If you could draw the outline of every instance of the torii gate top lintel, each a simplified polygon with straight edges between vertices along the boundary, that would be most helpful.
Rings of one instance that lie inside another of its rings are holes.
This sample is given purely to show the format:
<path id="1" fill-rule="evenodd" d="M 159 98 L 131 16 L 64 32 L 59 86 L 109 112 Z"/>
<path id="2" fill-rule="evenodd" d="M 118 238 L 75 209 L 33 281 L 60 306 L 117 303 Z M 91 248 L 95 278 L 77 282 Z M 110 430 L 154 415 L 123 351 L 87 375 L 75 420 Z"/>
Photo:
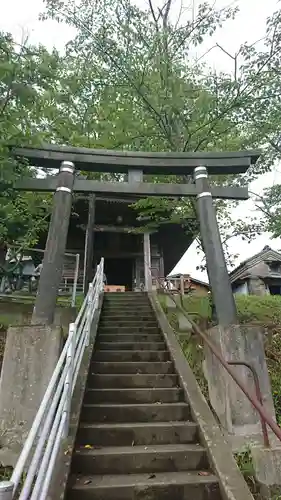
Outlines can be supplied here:
<path id="1" fill-rule="evenodd" d="M 256 150 L 249 150 L 234 152 L 150 152 L 118 151 L 102 149 L 79 148 L 77 147 L 54 145 L 44 145 L 39 147 L 19 147 L 12 148 L 12 153 L 15 157 L 27 159 L 31 165 L 41 167 L 55 169 L 60 167 L 62 161 L 70 161 L 74 163 L 77 169 L 86 171 L 101 172 L 128 173 L 128 169 L 133 170 L 141 169 L 144 174 L 169 175 L 192 175 L 195 167 L 203 165 L 208 169 L 209 174 L 220 175 L 245 173 L 251 165 L 256 163 L 260 155 L 260 151 Z"/>

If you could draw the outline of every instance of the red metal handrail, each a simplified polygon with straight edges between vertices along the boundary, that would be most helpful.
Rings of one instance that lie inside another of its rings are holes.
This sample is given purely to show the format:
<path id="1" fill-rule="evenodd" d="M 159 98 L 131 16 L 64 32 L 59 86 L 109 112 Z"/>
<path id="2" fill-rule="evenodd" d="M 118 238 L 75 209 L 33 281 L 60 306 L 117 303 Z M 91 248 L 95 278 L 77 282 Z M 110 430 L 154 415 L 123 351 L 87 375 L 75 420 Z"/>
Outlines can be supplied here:
<path id="1" fill-rule="evenodd" d="M 169 295 L 174 302 L 176 306 L 186 317 L 190 323 L 194 332 L 200 336 L 216 358 L 217 358 L 229 374 L 246 396 L 260 415 L 264 441 L 264 446 L 268 448 L 270 445 L 266 424 L 268 426 L 281 442 L 281 429 L 264 407 L 257 372 L 251 364 L 243 361 L 227 361 L 216 347 L 210 340 L 208 336 L 204 333 L 192 319 L 185 309 L 176 301 L 173 294 L 168 290 L 164 289 L 164 293 Z M 243 365 L 250 369 L 253 375 L 257 396 L 255 397 L 247 388 L 243 381 L 242 382 L 230 365 Z M 153 276 L 152 278 L 157 280 L 160 284 L 160 288 L 164 288 L 159 278 Z"/>
<path id="2" fill-rule="evenodd" d="M 258 375 L 256 370 L 254 366 L 248 362 L 242 361 L 228 361 L 228 365 L 240 366 L 244 366 L 248 368 L 251 372 L 253 376 L 255 387 L 256 395 L 257 399 L 263 407 L 263 403 L 261 390 Z M 264 446 L 268 448 L 270 447 L 270 443 L 266 423 L 262 416 L 260 414 L 261 426 L 263 435 L 264 445 Z"/>

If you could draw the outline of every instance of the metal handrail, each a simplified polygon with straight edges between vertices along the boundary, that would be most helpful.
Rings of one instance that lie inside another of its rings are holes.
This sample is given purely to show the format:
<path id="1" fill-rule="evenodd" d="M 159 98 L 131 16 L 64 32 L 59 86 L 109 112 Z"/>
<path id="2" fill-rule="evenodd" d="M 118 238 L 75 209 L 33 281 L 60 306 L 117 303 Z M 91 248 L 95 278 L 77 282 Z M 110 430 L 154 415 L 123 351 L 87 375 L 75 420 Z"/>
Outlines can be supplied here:
<path id="1" fill-rule="evenodd" d="M 251 393 L 243 382 L 231 367 L 232 364 L 243 364 L 253 371 L 253 367 L 248 363 L 241 362 L 227 361 L 216 347 L 210 340 L 207 334 L 203 332 L 193 320 L 184 308 L 175 300 L 174 296 L 175 295 L 168 290 L 163 288 L 163 285 L 160 279 L 154 276 L 153 279 L 157 280 L 166 295 L 168 294 L 182 314 L 187 318 L 191 325 L 194 332 L 201 337 L 212 353 L 216 357 L 252 404 L 259 414 L 261 420 L 265 447 L 270 447 L 267 430 L 264 434 L 264 428 L 268 425 L 277 438 L 281 441 L 281 429 L 264 407 L 261 394 L 260 392 L 260 398 Z M 257 374 L 254 377 L 255 384 L 258 379 Z M 259 390 L 260 390 L 259 382 L 258 384 Z"/>
<path id="2" fill-rule="evenodd" d="M 258 376 L 257 372 L 255 368 L 251 363 L 244 361 L 228 361 L 228 365 L 237 366 L 244 366 L 250 370 L 252 374 L 254 380 L 256 396 L 259 402 L 263 407 L 263 402 L 261 390 Z M 266 448 L 270 448 L 270 444 L 267 426 L 265 421 L 262 417 L 260 414 L 260 417 L 261 425 L 263 436 L 264 445 Z"/>
<path id="3" fill-rule="evenodd" d="M 70 410 L 72 397 L 84 352 L 89 343 L 91 326 L 95 312 L 98 308 L 100 295 L 103 289 L 104 261 L 102 258 L 93 281 L 89 286 L 89 289 L 75 321 L 70 324 L 68 336 L 29 433 L 15 467 L 10 481 L 0 482 L 0 498 L 4 500 L 11 500 L 16 497 L 20 500 L 46 500 L 61 442 L 68 436 Z"/>

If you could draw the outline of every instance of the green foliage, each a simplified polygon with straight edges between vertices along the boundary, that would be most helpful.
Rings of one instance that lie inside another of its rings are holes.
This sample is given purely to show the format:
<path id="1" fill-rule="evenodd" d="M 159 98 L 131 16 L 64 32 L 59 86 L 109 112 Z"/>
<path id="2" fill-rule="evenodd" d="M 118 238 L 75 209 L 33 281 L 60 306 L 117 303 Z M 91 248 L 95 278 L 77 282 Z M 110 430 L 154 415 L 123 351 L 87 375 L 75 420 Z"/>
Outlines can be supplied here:
<path id="1" fill-rule="evenodd" d="M 272 233 L 274 238 L 281 237 L 281 185 L 277 184 L 269 188 L 265 189 L 263 198 L 257 198 L 257 204 L 262 211 L 264 218 L 264 228 Z"/>
<path id="2" fill-rule="evenodd" d="M 281 368 L 280 364 L 281 342 L 281 331 L 277 332 L 268 343 L 266 350 L 268 367 L 270 375 L 272 388 L 272 392 L 275 409 L 276 411 L 277 422 L 281 427 Z"/>
<path id="3" fill-rule="evenodd" d="M 233 62 L 233 69 L 228 74 L 211 70 L 205 62 L 193 59 L 198 46 L 210 38 L 225 21 L 235 17 L 237 8 L 215 9 L 208 1 L 199 5 L 194 20 L 185 15 L 175 20 L 170 1 L 156 4 L 152 1 L 142 10 L 129 0 L 103 0 L 94 4 L 86 0 L 45 0 L 46 9 L 42 17 L 51 17 L 74 27 L 77 34 L 67 46 L 64 65 L 60 77 L 60 89 L 55 98 L 60 104 L 60 115 L 52 122 L 58 139 L 75 144 L 116 149 L 158 151 L 190 151 L 235 150 L 258 147 L 262 149 L 262 160 L 243 177 L 214 176 L 211 182 L 241 184 L 268 170 L 280 155 L 277 145 L 280 134 L 280 73 L 279 69 L 281 44 L 280 11 L 276 12 L 267 22 L 263 48 L 245 43 L 232 56 L 217 42 L 216 50 L 228 55 Z M 144 225 L 152 229 L 170 220 L 187 225 L 187 230 L 192 232 L 189 221 L 195 216 L 194 207 L 190 200 L 160 200 L 155 198 L 138 202 L 135 207 L 145 221 Z M 230 236 L 242 234 L 248 240 L 265 228 L 264 221 L 239 221 L 234 225 L 229 215 L 229 204 L 218 202 L 216 206 L 226 251 Z M 163 177 L 150 179 L 156 182 L 180 182 L 182 178 L 176 176 L 173 180 Z M 183 4 L 182 11 L 188 11 L 187 5 Z"/>
<path id="4" fill-rule="evenodd" d="M 263 150 L 262 161 L 244 177 L 213 176 L 212 183 L 244 183 L 261 172 L 268 170 L 278 156 L 279 104 L 279 70 L 280 38 L 279 13 L 268 20 L 264 49 L 259 52 L 254 45 L 243 44 L 233 57 L 234 69 L 228 74 L 214 72 L 205 64 L 193 59 L 194 50 L 216 32 L 217 28 L 236 15 L 237 8 L 216 9 L 207 2 L 199 5 L 195 19 L 179 18 L 175 24 L 170 2 L 164 2 L 160 8 L 150 1 L 149 8 L 141 9 L 129 0 L 104 0 L 94 3 L 87 0 L 45 0 L 45 11 L 41 18 L 51 17 L 75 27 L 75 37 L 68 43 L 62 58 L 54 51 L 50 54 L 42 47 L 16 46 L 8 35 L 0 36 L 0 133 L 0 156 L 1 190 L 5 199 L 4 208 L 14 180 L 23 174 L 34 175 L 32 169 L 15 164 L 9 159 L 4 146 L 12 143 L 37 144 L 43 141 L 99 148 L 156 151 L 191 151 L 234 150 L 260 146 Z M 194 205 L 188 200 L 162 200 L 154 199 L 140 201 L 135 207 L 147 226 L 154 228 L 163 223 L 172 222 L 183 224 L 187 231 L 196 232 Z M 241 221 L 234 227 L 228 216 L 229 206 L 219 201 L 216 205 L 223 234 L 230 232 L 250 237 L 262 228 L 260 224 L 244 226 Z M 24 220 L 22 234 L 14 234 L 15 224 L 9 227 L 5 217 L 0 232 L 3 243 L 17 240 L 23 236 L 34 217 L 34 207 L 27 205 L 31 221 Z M 154 176 L 153 182 L 183 182 L 181 177 Z M 123 176 L 94 174 L 93 178 L 121 180 Z M 8 203 L 5 212 L 13 213 Z M 217 50 L 226 50 L 217 43 Z"/>
<path id="5" fill-rule="evenodd" d="M 55 81 L 60 59 L 56 53 L 50 54 L 42 47 L 32 47 L 25 44 L 21 46 L 16 45 L 10 35 L 0 32 L 0 249 L 5 249 L 8 244 L 19 243 L 23 245 L 32 245 L 36 240 L 39 231 L 46 229 L 46 217 L 49 213 L 50 207 L 50 197 L 28 193 L 20 194 L 13 190 L 14 183 L 23 176 L 32 176 L 36 174 L 35 170 L 23 163 L 21 164 L 11 158 L 9 151 L 9 145 L 35 145 L 42 141 L 48 113 L 48 96 L 49 86 Z"/>
<path id="6" fill-rule="evenodd" d="M 66 49 L 67 71 L 62 73 L 63 84 L 61 88 L 61 121 L 56 121 L 57 133 L 67 141 L 95 147 L 116 148 L 131 150 L 164 151 L 235 150 L 247 147 L 247 136 L 239 122 L 240 109 L 245 109 L 250 98 L 257 87 L 257 82 L 248 71 L 246 83 L 244 74 L 234 78 L 230 75 L 217 75 L 201 64 L 194 62 L 191 53 L 206 37 L 210 37 L 226 20 L 234 17 L 238 9 L 226 8 L 217 11 L 206 2 L 199 6 L 196 20 L 179 19 L 177 25 L 172 21 L 171 2 L 163 3 L 162 8 L 158 8 L 151 1 L 147 10 L 138 9 L 130 0 L 103 0 L 94 5 L 87 0 L 63 1 L 45 0 L 46 8 L 43 18 L 51 17 L 75 27 L 77 34 Z M 146 221 L 144 226 L 153 228 L 162 223 L 170 221 L 184 224 L 194 216 L 194 208 L 190 200 L 159 200 L 154 199 L 143 200 L 134 206 Z M 181 177 L 171 179 L 163 176 L 153 178 L 153 182 L 183 182 Z M 215 183 L 225 183 L 225 176 L 213 178 Z M 244 59 L 249 54 L 244 47 Z M 63 123 L 67 125 L 63 133 Z M 189 221 L 186 229 L 190 231 Z"/>
<path id="7" fill-rule="evenodd" d="M 267 326 L 276 327 L 281 324 L 281 296 L 266 295 L 261 297 L 252 295 L 236 295 L 235 297 L 239 321 L 243 323 L 259 323 Z M 188 312 L 193 312 L 201 317 L 210 320 L 211 311 L 210 310 L 208 297 L 203 297 L 190 294 L 184 297 L 184 306 Z"/>
<path id="8" fill-rule="evenodd" d="M 240 321 L 245 323 L 254 322 L 259 322 L 265 325 L 277 325 L 281 323 L 281 297 L 277 296 L 269 295 L 261 297 L 255 296 L 247 296 L 237 295 L 235 299 L 237 307 L 238 315 Z"/>
<path id="9" fill-rule="evenodd" d="M 266 333 L 265 342 L 265 350 L 267 359 L 267 363 L 271 381 L 273 398 L 278 423 L 281 427 L 281 366 L 280 362 L 281 348 L 281 297 L 268 295 L 262 297 L 256 296 L 236 295 L 235 298 L 239 322 L 249 324 L 259 324 L 264 328 Z M 196 336 L 189 339 L 181 339 L 183 349 L 191 367 L 204 394 L 206 395 L 206 383 L 201 366 L 201 362 L 203 357 L 201 342 Z M 193 318 L 203 330 L 202 319 L 205 323 L 205 328 L 211 324 L 211 314 L 208 297 L 202 297 L 194 295 L 184 296 L 184 306 L 189 313 L 193 313 Z M 159 299 L 173 328 L 177 330 L 176 314 L 168 311 L 165 306 L 165 296 L 160 295 Z"/>
<path id="10" fill-rule="evenodd" d="M 246 447 L 237 453 L 235 453 L 235 456 L 236 462 L 240 470 L 244 476 L 245 477 L 253 477 L 254 475 L 254 470 L 252 460 L 251 451 L 250 447 Z"/>
<path id="11" fill-rule="evenodd" d="M 158 295 L 159 300 L 170 324 L 177 336 L 182 349 L 185 356 L 194 374 L 203 394 L 207 400 L 208 398 L 208 388 L 206 379 L 205 379 L 202 367 L 202 363 L 204 358 L 204 354 L 203 347 L 200 341 L 198 341 L 198 338 L 194 336 L 186 334 L 181 334 L 178 331 L 178 325 L 177 314 L 171 310 L 166 307 L 165 299 L 165 295 Z M 196 310 L 196 315 L 194 321 L 198 320 L 199 315 L 198 315 Z M 199 306 L 198 301 L 195 305 Z M 204 304 L 202 309 L 206 313 L 204 309 Z M 201 308 L 198 309 L 201 311 Z M 194 309 L 191 310 L 194 312 Z"/>

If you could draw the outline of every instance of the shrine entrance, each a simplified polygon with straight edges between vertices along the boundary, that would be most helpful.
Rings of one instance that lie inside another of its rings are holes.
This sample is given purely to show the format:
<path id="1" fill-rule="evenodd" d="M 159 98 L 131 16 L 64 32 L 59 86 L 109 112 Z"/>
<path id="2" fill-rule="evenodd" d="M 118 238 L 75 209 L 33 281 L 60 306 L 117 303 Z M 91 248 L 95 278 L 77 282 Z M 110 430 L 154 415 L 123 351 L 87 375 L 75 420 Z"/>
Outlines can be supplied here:
<path id="1" fill-rule="evenodd" d="M 126 287 L 126 291 L 133 291 L 134 273 L 135 263 L 133 259 L 127 257 L 121 258 L 113 258 L 105 258 L 104 265 L 104 269 L 107 281 L 107 285 L 122 285 Z"/>
<path id="2" fill-rule="evenodd" d="M 237 312 L 229 279 L 217 222 L 213 198 L 221 199 L 248 200 L 248 190 L 244 187 L 222 186 L 210 183 L 209 176 L 244 174 L 259 158 L 259 151 L 222 152 L 170 153 L 97 150 L 54 145 L 45 145 L 39 148 L 13 148 L 12 153 L 16 158 L 27 160 L 32 166 L 59 170 L 58 175 L 45 178 L 23 178 L 16 184 L 15 189 L 33 191 L 55 191 L 53 209 L 32 320 L 33 324 L 52 324 L 54 316 L 57 295 L 62 272 L 62 260 L 67 243 L 73 193 L 89 194 L 88 217 L 86 228 L 84 259 L 84 292 L 93 278 L 93 262 L 97 262 L 99 257 L 104 257 L 109 281 L 119 281 L 129 288 L 133 286 L 134 274 L 138 291 L 143 279 L 146 292 L 152 292 L 152 271 L 166 276 L 178 262 L 194 238 L 194 229 L 188 233 L 182 224 L 160 225 L 155 235 L 148 228 L 136 239 L 140 223 L 130 207 L 133 201 L 152 196 L 177 199 L 192 197 L 196 199 L 197 219 L 197 229 L 200 233 L 206 258 L 208 274 L 219 325 L 224 326 L 237 324 Z M 75 171 L 122 174 L 120 182 L 96 181 L 75 176 Z M 147 180 L 152 176 L 177 176 L 179 181 L 182 176 L 182 183 L 152 183 Z M 99 210 L 98 204 L 111 203 L 111 208 Z M 99 247 L 98 239 L 108 241 Z M 100 238 L 94 238 L 97 232 L 103 233 Z M 126 239 L 130 244 L 123 245 Z"/>

